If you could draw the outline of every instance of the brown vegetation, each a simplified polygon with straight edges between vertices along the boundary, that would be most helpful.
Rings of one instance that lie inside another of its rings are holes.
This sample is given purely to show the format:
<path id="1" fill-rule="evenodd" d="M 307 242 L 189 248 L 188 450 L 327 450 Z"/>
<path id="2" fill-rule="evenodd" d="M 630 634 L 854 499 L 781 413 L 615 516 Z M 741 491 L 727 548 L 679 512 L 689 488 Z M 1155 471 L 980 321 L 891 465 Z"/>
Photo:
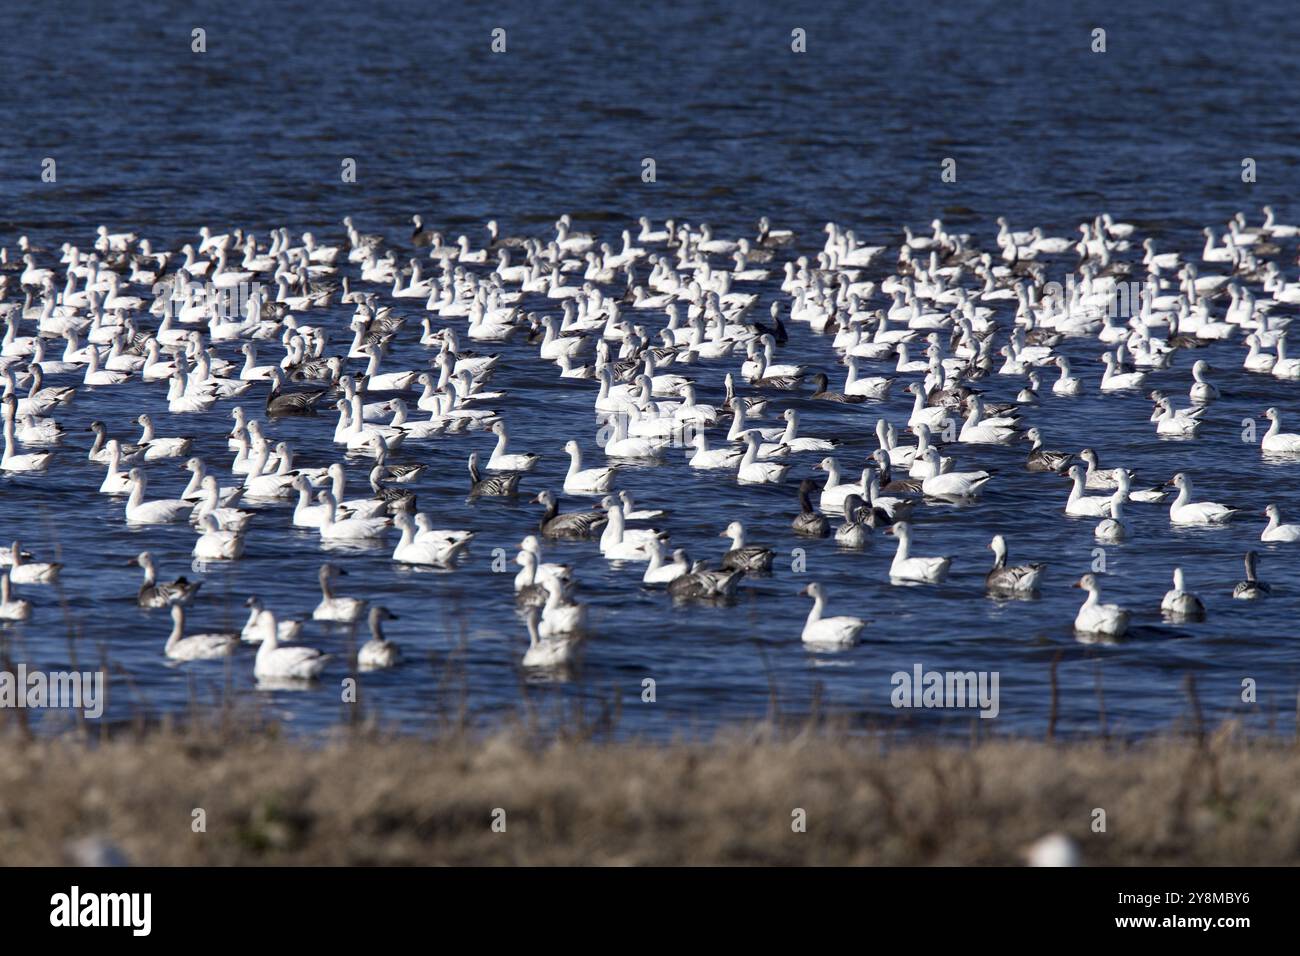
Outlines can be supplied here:
<path id="1" fill-rule="evenodd" d="M 1169 737 L 1145 741 L 926 743 L 890 744 L 825 730 L 780 735 L 764 725 L 702 743 L 657 744 L 535 737 L 521 730 L 484 738 L 461 732 L 428 741 L 353 728 L 324 739 L 288 739 L 269 726 L 233 730 L 157 728 L 87 742 L 73 733 L 46 739 L 13 732 L 0 735 L 0 860 L 12 865 L 68 862 L 69 847 L 89 837 L 115 846 L 131 863 L 173 865 L 251 864 L 1018 864 L 1023 846 L 1051 831 L 1072 835 L 1088 864 L 1294 864 L 1300 857 L 1300 751 L 1286 743 L 1247 740 L 1229 724 L 1202 739 Z M 1094 807 L 1106 811 L 1106 833 L 1091 832 Z M 204 810 L 206 832 L 192 832 L 195 808 Z M 806 811 L 806 832 L 793 832 L 795 809 Z M 492 829 L 494 809 L 505 810 L 505 833 Z"/>

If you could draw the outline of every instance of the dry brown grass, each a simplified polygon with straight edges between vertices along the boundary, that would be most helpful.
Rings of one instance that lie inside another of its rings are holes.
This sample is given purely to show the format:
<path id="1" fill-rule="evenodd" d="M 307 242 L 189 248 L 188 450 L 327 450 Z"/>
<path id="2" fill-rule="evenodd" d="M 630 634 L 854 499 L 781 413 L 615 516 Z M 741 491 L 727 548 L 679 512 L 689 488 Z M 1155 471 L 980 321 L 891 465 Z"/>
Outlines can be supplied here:
<path id="1" fill-rule="evenodd" d="M 973 745 L 921 743 L 889 746 L 828 731 L 781 735 L 761 727 L 698 744 L 601 743 L 588 740 L 536 740 L 519 731 L 481 739 L 459 732 L 433 742 L 354 729 L 313 745 L 281 737 L 274 728 L 133 732 L 88 744 L 71 734 L 47 740 L 0 734 L 0 860 L 12 865 L 66 862 L 65 847 L 86 836 L 108 840 L 136 864 L 1016 864 L 1022 846 L 1050 831 L 1074 836 L 1090 864 L 1294 864 L 1300 855 L 1300 751 L 1288 744 L 1245 740 L 1230 724 L 1203 740 L 1167 738 L 1142 743 L 991 741 Z M 1089 824 L 1097 806 L 1107 813 L 1107 833 L 1092 833 Z M 807 833 L 791 832 L 794 808 L 807 812 Z M 192 810 L 206 810 L 206 833 L 191 832 Z M 506 810 L 506 833 L 491 830 L 493 808 Z"/>

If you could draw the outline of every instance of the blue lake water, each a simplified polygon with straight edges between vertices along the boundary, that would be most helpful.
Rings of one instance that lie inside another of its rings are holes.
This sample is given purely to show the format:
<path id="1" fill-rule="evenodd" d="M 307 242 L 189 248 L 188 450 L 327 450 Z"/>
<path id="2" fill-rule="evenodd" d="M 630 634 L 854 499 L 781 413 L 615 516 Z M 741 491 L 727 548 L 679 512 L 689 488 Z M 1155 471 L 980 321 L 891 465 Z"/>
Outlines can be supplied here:
<path id="1" fill-rule="evenodd" d="M 547 239 L 560 212 L 611 242 L 640 215 L 710 223 L 720 236 L 752 235 L 758 215 L 799 234 L 798 253 L 816 253 L 830 218 L 895 254 L 904 223 L 924 232 L 933 216 L 994 250 L 995 217 L 1062 236 L 1103 210 L 1136 224 L 1164 250 L 1198 251 L 1201 228 L 1272 202 L 1284 222 L 1300 220 L 1298 91 L 1287 81 L 1300 28 L 1289 5 L 1192 2 L 1162 5 L 854 4 L 497 5 L 467 9 L 323 0 L 314 4 L 108 7 L 55 3 L 7 11 L 0 82 L 7 93 L 0 142 L 0 243 L 91 244 L 96 224 L 137 231 L 165 249 L 196 239 L 197 227 L 308 230 L 337 243 L 344 214 L 404 251 L 411 213 L 481 246 L 485 220 Z M 747 580 L 734 607 L 679 607 L 641 586 L 639 566 L 612 568 L 590 543 L 550 545 L 546 557 L 573 564 L 592 623 L 582 665 L 568 682 L 528 680 L 518 666 L 528 639 L 512 605 L 510 577 L 492 570 L 493 548 L 513 550 L 539 514 L 529 500 L 465 502 L 465 456 L 492 447 L 484 434 L 408 445 L 398 457 L 430 464 L 413 490 L 441 525 L 477 531 L 468 562 L 452 574 L 401 570 L 383 549 L 348 556 L 340 591 L 381 601 L 401 617 L 387 628 L 407 656 L 401 669 L 362 677 L 365 700 L 385 718 L 415 729 L 464 706 L 483 725 L 522 710 L 581 703 L 592 713 L 617 701 L 619 731 L 661 737 L 702 732 L 727 721 L 827 707 L 881 728 L 966 730 L 970 715 L 919 715 L 890 708 L 890 674 L 912 668 L 999 671 L 1002 713 L 985 731 L 1040 733 L 1049 714 L 1049 664 L 1059 653 L 1060 731 L 1096 730 L 1102 704 L 1110 731 L 1135 734 L 1166 727 L 1187 714 L 1186 675 L 1194 675 L 1206 716 L 1240 715 L 1253 729 L 1292 732 L 1298 684 L 1296 550 L 1258 542 L 1267 503 L 1300 516 L 1299 463 L 1270 464 L 1241 439 L 1241 422 L 1275 404 L 1300 423 L 1300 385 L 1244 373 L 1239 341 L 1203 349 L 1223 393 L 1196 442 L 1156 441 L 1143 395 L 1099 396 L 1098 343 L 1072 339 L 1063 349 L 1090 387 L 1079 399 L 1051 397 L 1026 414 L 1058 449 L 1098 448 L 1104 464 L 1127 464 L 1151 484 L 1186 470 L 1201 496 L 1246 510 L 1227 530 L 1173 531 L 1162 507 L 1131 505 L 1132 541 L 1108 548 L 1104 596 L 1133 610 L 1131 636 L 1116 647 L 1080 645 L 1071 626 L 1081 593 L 1067 586 L 1093 564 L 1093 520 L 1063 517 L 1066 481 L 1022 470 L 1024 446 L 955 450 L 961 465 L 1000 469 L 977 506 L 918 508 L 917 551 L 954 556 L 952 577 L 940 587 L 891 587 L 886 575 L 894 541 L 878 536 L 863 554 L 793 537 L 794 488 L 742 488 L 722 473 L 694 473 L 677 452 L 658 467 L 626 468 L 617 482 L 643 506 L 670 509 L 662 527 L 695 558 L 721 555 L 720 530 L 735 517 L 779 555 L 772 575 Z M 183 526 L 128 530 L 119 500 L 95 494 L 103 469 L 84 460 L 85 426 L 98 417 L 120 435 L 143 407 L 164 435 L 190 434 L 211 466 L 224 461 L 229 404 L 208 415 L 168 415 L 161 387 L 136 383 L 84 394 L 60 416 L 71 436 L 48 476 L 0 478 L 0 538 L 63 561 L 64 608 L 53 588 L 23 588 L 38 605 L 32 620 L 0 634 L 8 658 L 56 669 L 76 660 L 113 662 L 112 717 L 176 710 L 220 695 L 227 676 L 220 664 L 166 665 L 167 614 L 135 608 L 138 571 L 123 562 L 149 548 L 166 574 L 188 573 L 193 535 Z M 189 624 L 194 631 L 239 623 L 250 592 L 285 613 L 310 613 L 322 550 L 280 507 L 258 516 L 243 560 L 207 572 Z M 492 382 L 518 450 L 543 454 L 524 491 L 560 486 L 570 436 L 597 462 L 590 385 L 565 383 L 517 339 Z M 256 691 L 248 648 L 229 671 L 234 690 L 305 729 L 337 722 L 350 633 L 309 624 L 304 639 L 338 655 L 311 691 Z M 808 434 L 842 437 L 839 461 L 860 470 L 880 414 L 902 427 L 911 405 L 899 390 L 888 403 L 846 409 L 793 397 Z M 840 654 L 809 653 L 798 640 L 809 603 L 796 592 L 814 578 L 829 590 L 831 611 L 870 618 L 863 643 Z M 982 593 L 990 536 L 1002 532 L 1016 559 L 1050 564 L 1040 601 L 995 603 Z M 309 467 L 336 460 L 332 415 L 272 425 Z M 1158 604 L 1178 563 L 1209 608 L 1204 624 L 1165 625 Z M 841 371 L 827 340 L 794 323 L 780 359 Z M 1255 546 L 1274 596 L 1258 603 L 1231 600 L 1244 551 Z M 1185 404 L 1191 358 L 1184 355 L 1149 381 Z M 426 366 L 412 321 L 387 360 L 393 370 Z M 729 362 L 696 366 L 701 401 L 718 403 Z M 152 496 L 181 490 L 187 473 L 167 461 L 150 466 Z M 351 306 L 309 314 L 345 340 Z M 982 384 L 994 402 L 1013 398 L 1022 380 L 993 376 Z M 791 476 L 815 475 L 816 454 L 799 456 Z M 1242 679 L 1258 682 L 1258 704 L 1240 703 Z M 1242 157 L 1256 159 L 1258 183 L 1241 183 Z M 57 160 L 57 183 L 40 182 L 42 158 Z M 1090 52 L 1093 28 L 1107 29 L 1107 53 Z M 490 53 L 491 32 L 507 29 L 507 53 Z M 191 53 L 192 28 L 206 29 L 207 53 Z M 806 548 L 806 574 L 791 571 L 791 548 Z M 793 28 L 807 30 L 807 53 L 790 52 Z M 943 158 L 957 160 L 957 182 L 940 182 Z M 340 182 L 343 159 L 356 160 L 357 183 Z M 350 486 L 362 488 L 365 461 L 350 462 Z M 643 158 L 656 160 L 657 183 L 641 182 Z M 641 703 L 643 679 L 656 680 L 656 703 Z M 781 295 L 766 282 L 756 316 Z M 1295 248 L 1278 260 L 1294 278 Z M 242 402 L 260 411 L 263 385 Z M 419 301 L 398 308 L 419 320 Z"/>

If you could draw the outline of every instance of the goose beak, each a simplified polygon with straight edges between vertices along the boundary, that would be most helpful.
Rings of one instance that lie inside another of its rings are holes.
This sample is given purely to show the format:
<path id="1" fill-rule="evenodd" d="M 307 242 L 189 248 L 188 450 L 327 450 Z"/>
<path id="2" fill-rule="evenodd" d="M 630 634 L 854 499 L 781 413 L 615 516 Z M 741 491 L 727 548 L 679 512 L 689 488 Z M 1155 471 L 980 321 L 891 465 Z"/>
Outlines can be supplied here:
<path id="1" fill-rule="evenodd" d="M 1081 583 L 1076 581 L 1069 586 L 1072 588 L 1078 589 L 1082 587 Z"/>
<path id="2" fill-rule="evenodd" d="M 809 588 L 810 587 L 806 586 L 797 593 L 801 596 L 808 596 L 809 592 Z"/>

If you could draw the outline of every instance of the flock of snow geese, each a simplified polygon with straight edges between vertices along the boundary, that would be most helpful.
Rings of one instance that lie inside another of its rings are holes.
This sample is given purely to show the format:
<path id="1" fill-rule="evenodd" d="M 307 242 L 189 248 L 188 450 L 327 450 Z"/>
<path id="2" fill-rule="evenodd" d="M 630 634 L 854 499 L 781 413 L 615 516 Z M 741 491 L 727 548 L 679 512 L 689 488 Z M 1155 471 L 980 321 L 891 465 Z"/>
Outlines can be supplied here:
<path id="1" fill-rule="evenodd" d="M 395 248 L 382 236 L 360 232 L 349 217 L 337 246 L 280 228 L 265 236 L 204 228 L 178 251 L 102 226 L 81 246 L 0 248 L 4 473 L 57 470 L 69 432 L 57 421 L 62 407 L 110 388 L 164 395 L 169 413 L 230 424 L 227 462 L 191 456 L 193 438 L 159 435 L 151 416 L 93 423 L 88 458 L 104 468 L 97 492 L 119 498 L 125 525 L 173 525 L 193 538 L 194 568 L 240 559 L 248 536 L 314 528 L 323 546 L 397 536 L 392 561 L 453 570 L 476 535 L 419 512 L 410 485 L 428 467 L 419 446 L 489 431 L 493 450 L 466 454 L 466 493 L 481 500 L 527 494 L 539 507 L 536 529 L 520 543 L 513 589 L 528 632 L 525 667 L 563 666 L 584 635 L 586 612 L 572 567 L 543 560 L 544 541 L 591 539 L 619 567 L 645 565 L 641 580 L 681 601 L 726 601 L 745 575 L 770 570 L 775 551 L 750 542 L 740 519 L 720 532 L 730 542 L 716 568 L 669 547 L 661 510 L 639 507 L 617 486 L 621 464 L 684 454 L 691 468 L 729 471 L 741 485 L 781 484 L 802 460 L 791 533 L 862 549 L 878 529 L 896 538 L 891 583 L 936 583 L 947 576 L 953 558 L 915 553 L 918 507 L 935 500 L 973 502 L 998 475 L 960 462 L 984 445 L 1028 441 L 1025 469 L 1071 479 L 1064 514 L 1097 519 L 1096 540 L 1124 540 L 1129 504 L 1163 504 L 1173 525 L 1225 526 L 1240 509 L 1196 498 L 1191 474 L 1177 473 L 1165 486 L 1139 486 L 1133 469 L 1102 466 L 1095 451 L 1058 452 L 1028 420 L 1042 400 L 1090 390 L 1150 398 L 1154 434 L 1193 439 L 1219 396 L 1210 365 L 1185 354 L 1212 342 L 1239 341 L 1245 370 L 1280 380 L 1300 381 L 1300 358 L 1288 356 L 1288 319 L 1274 308 L 1300 303 L 1300 281 L 1289 281 L 1278 258 L 1300 227 L 1282 225 L 1268 206 L 1260 226 L 1239 213 L 1191 253 L 1162 250 L 1107 214 L 1080 225 L 1078 238 L 1015 230 L 999 218 L 995 252 L 935 220 L 928 235 L 905 230 L 897 248 L 861 244 L 853 231 L 829 222 L 816 256 L 797 255 L 796 236 L 760 219 L 753 237 L 721 238 L 706 225 L 641 220 L 612 243 L 579 231 L 565 215 L 544 238 L 507 236 L 491 221 L 481 248 L 464 234 L 450 241 L 415 215 L 413 232 Z M 253 642 L 257 679 L 311 680 L 330 657 L 298 640 L 303 623 L 248 596 L 248 620 L 240 633 L 185 634 L 185 611 L 203 582 L 161 579 L 150 552 L 139 553 L 140 606 L 171 609 L 165 656 L 180 661 L 222 658 Z M 508 394 L 489 385 L 504 355 L 485 350 L 514 339 L 592 406 L 605 460 L 592 466 L 578 441 L 531 435 L 529 452 L 515 450 L 507 423 Z M 383 631 L 387 608 L 335 593 L 345 567 L 323 563 L 315 621 L 369 624 L 371 637 L 356 654 L 359 668 L 394 667 L 401 655 Z M 60 565 L 36 560 L 16 541 L 0 555 L 0 619 L 27 620 L 33 609 L 16 588 L 54 582 Z M 875 422 L 876 447 L 859 470 L 835 457 L 843 433 L 860 433 L 863 408 L 890 402 L 896 389 L 911 408 L 906 441 L 883 416 Z M 1098 575 L 1086 574 L 1074 585 L 1087 593 L 1073 624 L 1082 638 L 1115 639 L 1127 631 L 1129 611 L 1103 602 Z M 866 625 L 860 617 L 827 615 L 825 589 L 813 581 L 802 640 L 821 647 L 853 644 Z M 995 535 L 986 586 L 992 596 L 1030 596 L 1040 588 L 1044 564 L 1010 564 L 1008 541 Z M 789 322 L 809 325 L 843 378 L 781 359 Z M 274 425 L 288 416 L 324 419 L 312 458 L 337 459 L 325 467 L 301 467 Z M 1068 339 L 1096 339 L 1104 372 L 1088 386 L 1057 348 Z M 565 507 L 554 488 L 520 489 L 542 455 L 569 457 L 560 492 L 585 504 Z M 1180 621 L 1203 618 L 1204 606 L 1176 567 L 1161 611 Z M 843 414 L 840 436 L 803 435 L 794 396 Z M 176 499 L 149 496 L 150 464 L 185 461 L 190 483 Z M 1266 408 L 1261 453 L 1300 456 L 1300 434 L 1284 432 L 1282 411 Z M 393 342 L 419 338 L 428 367 L 395 371 L 385 365 Z M 1186 396 L 1147 389 L 1148 374 L 1184 367 L 1190 377 Z M 977 383 L 990 376 L 1012 376 L 1021 389 L 1013 402 L 992 403 Z M 350 497 L 343 456 L 369 456 L 369 489 Z M 1267 596 L 1251 551 L 1234 598 Z M 1300 542 L 1274 503 L 1260 540 Z M 701 401 L 703 368 L 720 373 L 718 405 Z M 757 309 L 760 287 L 781 291 L 768 312 Z M 337 304 L 352 312 L 346 331 L 332 315 Z"/>

